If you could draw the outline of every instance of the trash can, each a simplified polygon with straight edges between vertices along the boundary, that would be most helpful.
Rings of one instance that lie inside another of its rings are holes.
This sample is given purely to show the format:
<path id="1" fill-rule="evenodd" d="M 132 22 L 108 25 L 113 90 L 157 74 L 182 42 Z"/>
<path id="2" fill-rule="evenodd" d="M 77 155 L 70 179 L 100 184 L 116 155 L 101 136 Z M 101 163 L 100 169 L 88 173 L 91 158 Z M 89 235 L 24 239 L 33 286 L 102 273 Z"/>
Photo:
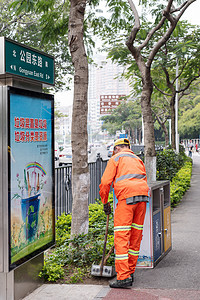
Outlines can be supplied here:
<path id="1" fill-rule="evenodd" d="M 171 249 L 172 245 L 171 240 L 171 213 L 170 190 L 170 181 L 157 181 L 149 184 L 150 190 L 149 197 L 150 195 L 150 200 L 147 209 L 144 224 L 143 234 L 143 238 L 141 243 L 140 252 L 138 260 L 137 267 L 149 268 L 153 268 Z"/>

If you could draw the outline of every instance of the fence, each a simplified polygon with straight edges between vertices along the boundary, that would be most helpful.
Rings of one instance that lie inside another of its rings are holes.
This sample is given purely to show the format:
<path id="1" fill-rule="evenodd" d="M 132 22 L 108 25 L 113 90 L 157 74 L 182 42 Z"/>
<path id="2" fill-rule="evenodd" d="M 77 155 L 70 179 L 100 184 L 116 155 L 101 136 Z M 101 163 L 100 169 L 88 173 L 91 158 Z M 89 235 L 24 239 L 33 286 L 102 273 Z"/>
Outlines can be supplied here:
<path id="1" fill-rule="evenodd" d="M 55 210 L 56 218 L 63 213 L 70 214 L 72 211 L 72 191 L 71 180 L 72 166 L 70 163 L 69 165 L 55 168 Z M 90 181 L 90 188 L 89 195 L 88 204 L 93 203 L 99 198 L 99 185 L 101 181 L 102 176 L 107 164 L 107 160 L 103 161 L 99 154 L 97 157 L 97 161 L 89 163 Z"/>

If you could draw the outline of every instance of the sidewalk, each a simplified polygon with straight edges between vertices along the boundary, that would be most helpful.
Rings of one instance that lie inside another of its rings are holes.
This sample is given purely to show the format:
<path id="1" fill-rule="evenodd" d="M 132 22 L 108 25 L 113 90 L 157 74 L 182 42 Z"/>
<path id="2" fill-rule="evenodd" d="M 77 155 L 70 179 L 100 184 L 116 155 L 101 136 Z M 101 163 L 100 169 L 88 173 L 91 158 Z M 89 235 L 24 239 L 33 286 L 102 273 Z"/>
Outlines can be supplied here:
<path id="1" fill-rule="evenodd" d="M 97 285 L 61 285 L 53 284 L 43 285 L 23 300 L 38 300 L 42 299 L 46 300 L 51 298 L 54 300 L 98 300 L 102 299 L 109 300 L 182 300 L 200 300 L 200 237 L 200 196 L 200 155 L 195 153 L 193 156 L 193 169 L 191 183 L 191 187 L 185 195 L 180 205 L 172 211 L 172 249 L 159 263 L 154 269 L 137 269 L 135 273 L 135 281 L 132 289 L 111 289 L 107 286 Z"/>

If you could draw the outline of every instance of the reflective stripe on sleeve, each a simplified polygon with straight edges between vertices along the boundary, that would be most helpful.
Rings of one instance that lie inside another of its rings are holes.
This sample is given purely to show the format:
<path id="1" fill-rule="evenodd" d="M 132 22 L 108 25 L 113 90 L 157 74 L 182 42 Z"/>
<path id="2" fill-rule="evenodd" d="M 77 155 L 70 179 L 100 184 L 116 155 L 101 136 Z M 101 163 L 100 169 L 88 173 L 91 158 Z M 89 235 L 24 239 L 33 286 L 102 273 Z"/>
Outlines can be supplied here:
<path id="1" fill-rule="evenodd" d="M 115 258 L 115 260 L 128 260 L 128 254 L 124 254 L 118 255 L 116 253 Z"/>
<path id="2" fill-rule="evenodd" d="M 137 223 L 132 223 L 131 227 L 138 230 L 143 230 L 143 225 L 135 224 Z"/>
<path id="3" fill-rule="evenodd" d="M 114 229 L 115 233 L 117 231 L 127 231 L 131 230 L 131 225 L 129 226 L 115 226 Z"/>
<path id="4" fill-rule="evenodd" d="M 118 155 L 114 160 L 117 162 L 118 161 L 120 157 L 129 157 L 138 159 L 140 158 L 135 155 L 130 153 L 121 153 L 120 155 L 119 153 L 119 157 Z"/>
<path id="5" fill-rule="evenodd" d="M 122 180 L 126 179 L 130 179 L 134 178 L 141 179 L 146 177 L 146 175 L 138 174 L 125 174 L 127 175 L 123 175 L 116 179 L 115 183 L 116 181 L 116 183 Z"/>
<path id="6" fill-rule="evenodd" d="M 128 253 L 131 255 L 136 256 L 140 255 L 139 254 L 139 251 L 136 251 L 129 249 Z"/>

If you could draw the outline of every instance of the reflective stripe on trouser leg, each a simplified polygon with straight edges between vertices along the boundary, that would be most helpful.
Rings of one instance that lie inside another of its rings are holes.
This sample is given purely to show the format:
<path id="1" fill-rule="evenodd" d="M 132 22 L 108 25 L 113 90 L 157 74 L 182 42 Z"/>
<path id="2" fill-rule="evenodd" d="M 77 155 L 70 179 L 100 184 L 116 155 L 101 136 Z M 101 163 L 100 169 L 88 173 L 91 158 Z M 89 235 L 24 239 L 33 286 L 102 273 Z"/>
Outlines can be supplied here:
<path id="1" fill-rule="evenodd" d="M 140 246 L 142 238 L 143 226 L 146 210 L 146 202 L 140 202 L 136 204 L 136 206 L 135 213 L 133 218 L 133 222 L 131 226 L 131 233 L 129 250 L 128 255 L 129 253 L 129 261 L 128 259 L 129 265 L 130 273 L 134 273 L 138 258 L 139 254 Z"/>
<path id="2" fill-rule="evenodd" d="M 128 258 L 129 257 L 128 252 L 130 247 L 129 246 L 130 237 L 132 229 L 131 226 L 133 222 L 133 214 L 134 208 L 133 210 L 134 205 L 128 205 L 126 204 L 126 200 L 121 200 L 120 202 L 119 200 L 117 207 L 115 211 L 114 220 L 114 238 L 116 255 L 115 256 L 115 266 L 117 274 L 117 279 L 119 280 L 123 280 L 129 277 L 130 275 L 129 265 Z"/>

